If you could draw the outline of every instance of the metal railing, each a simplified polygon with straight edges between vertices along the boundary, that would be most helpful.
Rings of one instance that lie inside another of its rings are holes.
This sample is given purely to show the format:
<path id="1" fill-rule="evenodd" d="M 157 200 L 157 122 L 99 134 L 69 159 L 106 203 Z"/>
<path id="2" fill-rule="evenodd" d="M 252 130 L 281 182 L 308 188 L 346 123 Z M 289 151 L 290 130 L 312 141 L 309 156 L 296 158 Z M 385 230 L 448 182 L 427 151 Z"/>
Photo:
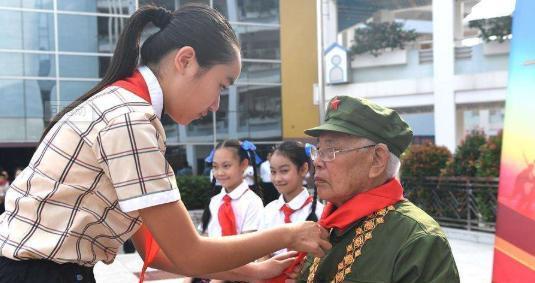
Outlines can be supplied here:
<path id="1" fill-rule="evenodd" d="M 443 226 L 490 232 L 495 232 L 497 198 L 498 178 L 458 177 L 425 177 L 423 178 L 403 178 L 402 181 L 405 193 L 405 197 L 421 208 L 429 214 Z"/>

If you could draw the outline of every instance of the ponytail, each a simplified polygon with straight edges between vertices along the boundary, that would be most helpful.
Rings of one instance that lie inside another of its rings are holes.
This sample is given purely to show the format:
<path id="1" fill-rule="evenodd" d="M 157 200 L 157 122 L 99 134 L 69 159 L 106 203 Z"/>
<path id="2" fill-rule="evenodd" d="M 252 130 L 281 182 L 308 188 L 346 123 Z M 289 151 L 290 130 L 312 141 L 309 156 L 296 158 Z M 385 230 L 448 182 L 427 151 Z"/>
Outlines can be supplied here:
<path id="1" fill-rule="evenodd" d="M 317 187 L 316 187 L 314 182 L 315 168 L 312 161 L 311 157 L 311 153 L 314 146 L 312 144 L 306 143 L 305 146 L 305 153 L 307 157 L 307 161 L 309 169 L 310 177 L 308 181 L 307 179 L 307 183 L 308 187 L 312 187 L 313 189 L 313 199 L 310 212 L 306 219 L 308 221 L 312 221 L 317 222 L 318 220 L 316 213 L 317 204 L 318 200 L 318 196 Z"/>
<path id="2" fill-rule="evenodd" d="M 316 211 L 318 199 L 318 194 L 317 189 L 314 183 L 312 183 L 313 193 L 313 198 L 310 212 L 306 219 L 306 221 L 312 221 L 317 222 L 318 220 L 318 218 L 316 214 Z M 314 174 L 314 172 L 312 171 L 310 180 L 313 180 Z M 308 181 L 307 184 L 309 183 Z"/>
<path id="3" fill-rule="evenodd" d="M 256 152 L 253 150 L 249 150 L 247 151 L 249 163 L 253 168 L 254 178 L 253 192 L 255 192 L 260 198 L 264 203 L 263 191 L 263 188 L 259 185 L 258 180 L 258 171 L 256 163 Z"/>
<path id="4" fill-rule="evenodd" d="M 202 233 L 205 233 L 209 223 L 211 219 L 211 212 L 209 207 L 211 199 L 219 193 L 216 189 L 216 181 L 215 177 L 212 177 L 211 184 L 211 194 L 206 205 L 201 218 L 201 223 Z"/>

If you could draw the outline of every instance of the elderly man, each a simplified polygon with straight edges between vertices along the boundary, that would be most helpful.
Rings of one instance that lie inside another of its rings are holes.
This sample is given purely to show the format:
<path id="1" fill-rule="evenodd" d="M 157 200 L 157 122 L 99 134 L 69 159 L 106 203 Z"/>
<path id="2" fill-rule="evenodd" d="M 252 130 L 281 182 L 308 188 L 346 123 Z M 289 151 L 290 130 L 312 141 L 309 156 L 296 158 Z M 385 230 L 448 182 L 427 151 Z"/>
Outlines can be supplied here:
<path id="1" fill-rule="evenodd" d="M 400 164 L 399 157 L 412 141 L 412 131 L 396 112 L 363 99 L 340 96 L 330 101 L 325 121 L 322 125 L 305 131 L 309 136 L 318 137 L 318 149 L 313 149 L 311 154 L 315 167 L 315 181 L 319 197 L 327 202 L 320 224 L 331 229 L 332 250 L 323 258 L 307 257 L 299 282 L 444 282 L 451 283 L 459 282 L 458 271 L 448 242 L 444 233 L 439 226 L 430 216 L 403 197 L 403 189 L 396 177 Z"/>

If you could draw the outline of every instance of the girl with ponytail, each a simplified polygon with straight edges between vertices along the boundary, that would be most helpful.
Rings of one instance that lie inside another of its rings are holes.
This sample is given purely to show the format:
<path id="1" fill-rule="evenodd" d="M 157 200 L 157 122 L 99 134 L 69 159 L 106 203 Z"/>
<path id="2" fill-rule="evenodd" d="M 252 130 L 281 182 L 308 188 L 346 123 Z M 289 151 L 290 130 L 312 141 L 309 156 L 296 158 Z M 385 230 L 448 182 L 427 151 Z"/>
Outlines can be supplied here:
<path id="1" fill-rule="evenodd" d="M 236 80 L 241 71 L 240 46 L 236 36 L 227 20 L 215 10 L 206 6 L 190 5 L 173 12 L 153 6 L 142 7 L 132 15 L 120 36 L 109 67 L 102 80 L 93 88 L 59 112 L 46 129 L 28 167 L 12 182 L 5 199 L 6 212 L 0 216 L 0 282 L 94 282 L 93 267 L 98 261 L 112 263 L 119 248 L 130 237 L 139 253 L 146 258 L 145 265 L 185 275 L 207 274 L 213 278 L 248 280 L 268 278 L 283 270 L 290 260 L 276 259 L 267 264 L 250 262 L 268 253 L 286 247 L 322 255 L 329 245 L 325 240 L 327 233 L 314 223 L 304 223 L 263 232 L 216 239 L 205 238 L 198 235 L 180 198 L 173 170 L 165 159 L 165 132 L 160 119 L 164 111 L 177 123 L 184 125 L 218 109 L 220 92 Z M 140 36 L 145 26 L 150 23 L 159 29 L 141 45 Z"/>
<path id="2" fill-rule="evenodd" d="M 271 179 L 273 184 L 280 194 L 279 198 L 271 202 L 265 207 L 260 229 L 265 229 L 282 225 L 288 223 L 293 223 L 305 221 L 317 221 L 320 217 L 324 206 L 317 200 L 317 191 L 314 186 L 314 192 L 313 196 L 309 195 L 308 190 L 302 185 L 307 175 L 313 168 L 310 156 L 310 145 L 295 141 L 286 141 L 277 146 L 273 151 L 270 160 Z M 287 250 L 285 248 L 274 253 L 275 255 L 283 253 Z"/>

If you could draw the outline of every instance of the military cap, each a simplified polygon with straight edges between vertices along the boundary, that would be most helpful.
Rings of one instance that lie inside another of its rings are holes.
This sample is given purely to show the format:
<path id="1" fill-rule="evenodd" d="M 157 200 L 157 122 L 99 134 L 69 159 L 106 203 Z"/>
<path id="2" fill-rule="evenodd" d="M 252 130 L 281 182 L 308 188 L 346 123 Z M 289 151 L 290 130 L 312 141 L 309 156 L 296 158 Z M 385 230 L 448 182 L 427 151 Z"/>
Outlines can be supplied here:
<path id="1" fill-rule="evenodd" d="M 305 134 L 316 137 L 327 131 L 344 133 L 360 137 L 367 138 L 377 143 L 382 143 L 387 145 L 390 151 L 395 155 L 399 157 L 412 141 L 413 133 L 409 125 L 401 118 L 397 112 L 391 109 L 381 106 L 366 99 L 343 96 L 339 96 L 332 99 L 329 103 L 324 123 L 319 126 L 305 130 Z"/>

